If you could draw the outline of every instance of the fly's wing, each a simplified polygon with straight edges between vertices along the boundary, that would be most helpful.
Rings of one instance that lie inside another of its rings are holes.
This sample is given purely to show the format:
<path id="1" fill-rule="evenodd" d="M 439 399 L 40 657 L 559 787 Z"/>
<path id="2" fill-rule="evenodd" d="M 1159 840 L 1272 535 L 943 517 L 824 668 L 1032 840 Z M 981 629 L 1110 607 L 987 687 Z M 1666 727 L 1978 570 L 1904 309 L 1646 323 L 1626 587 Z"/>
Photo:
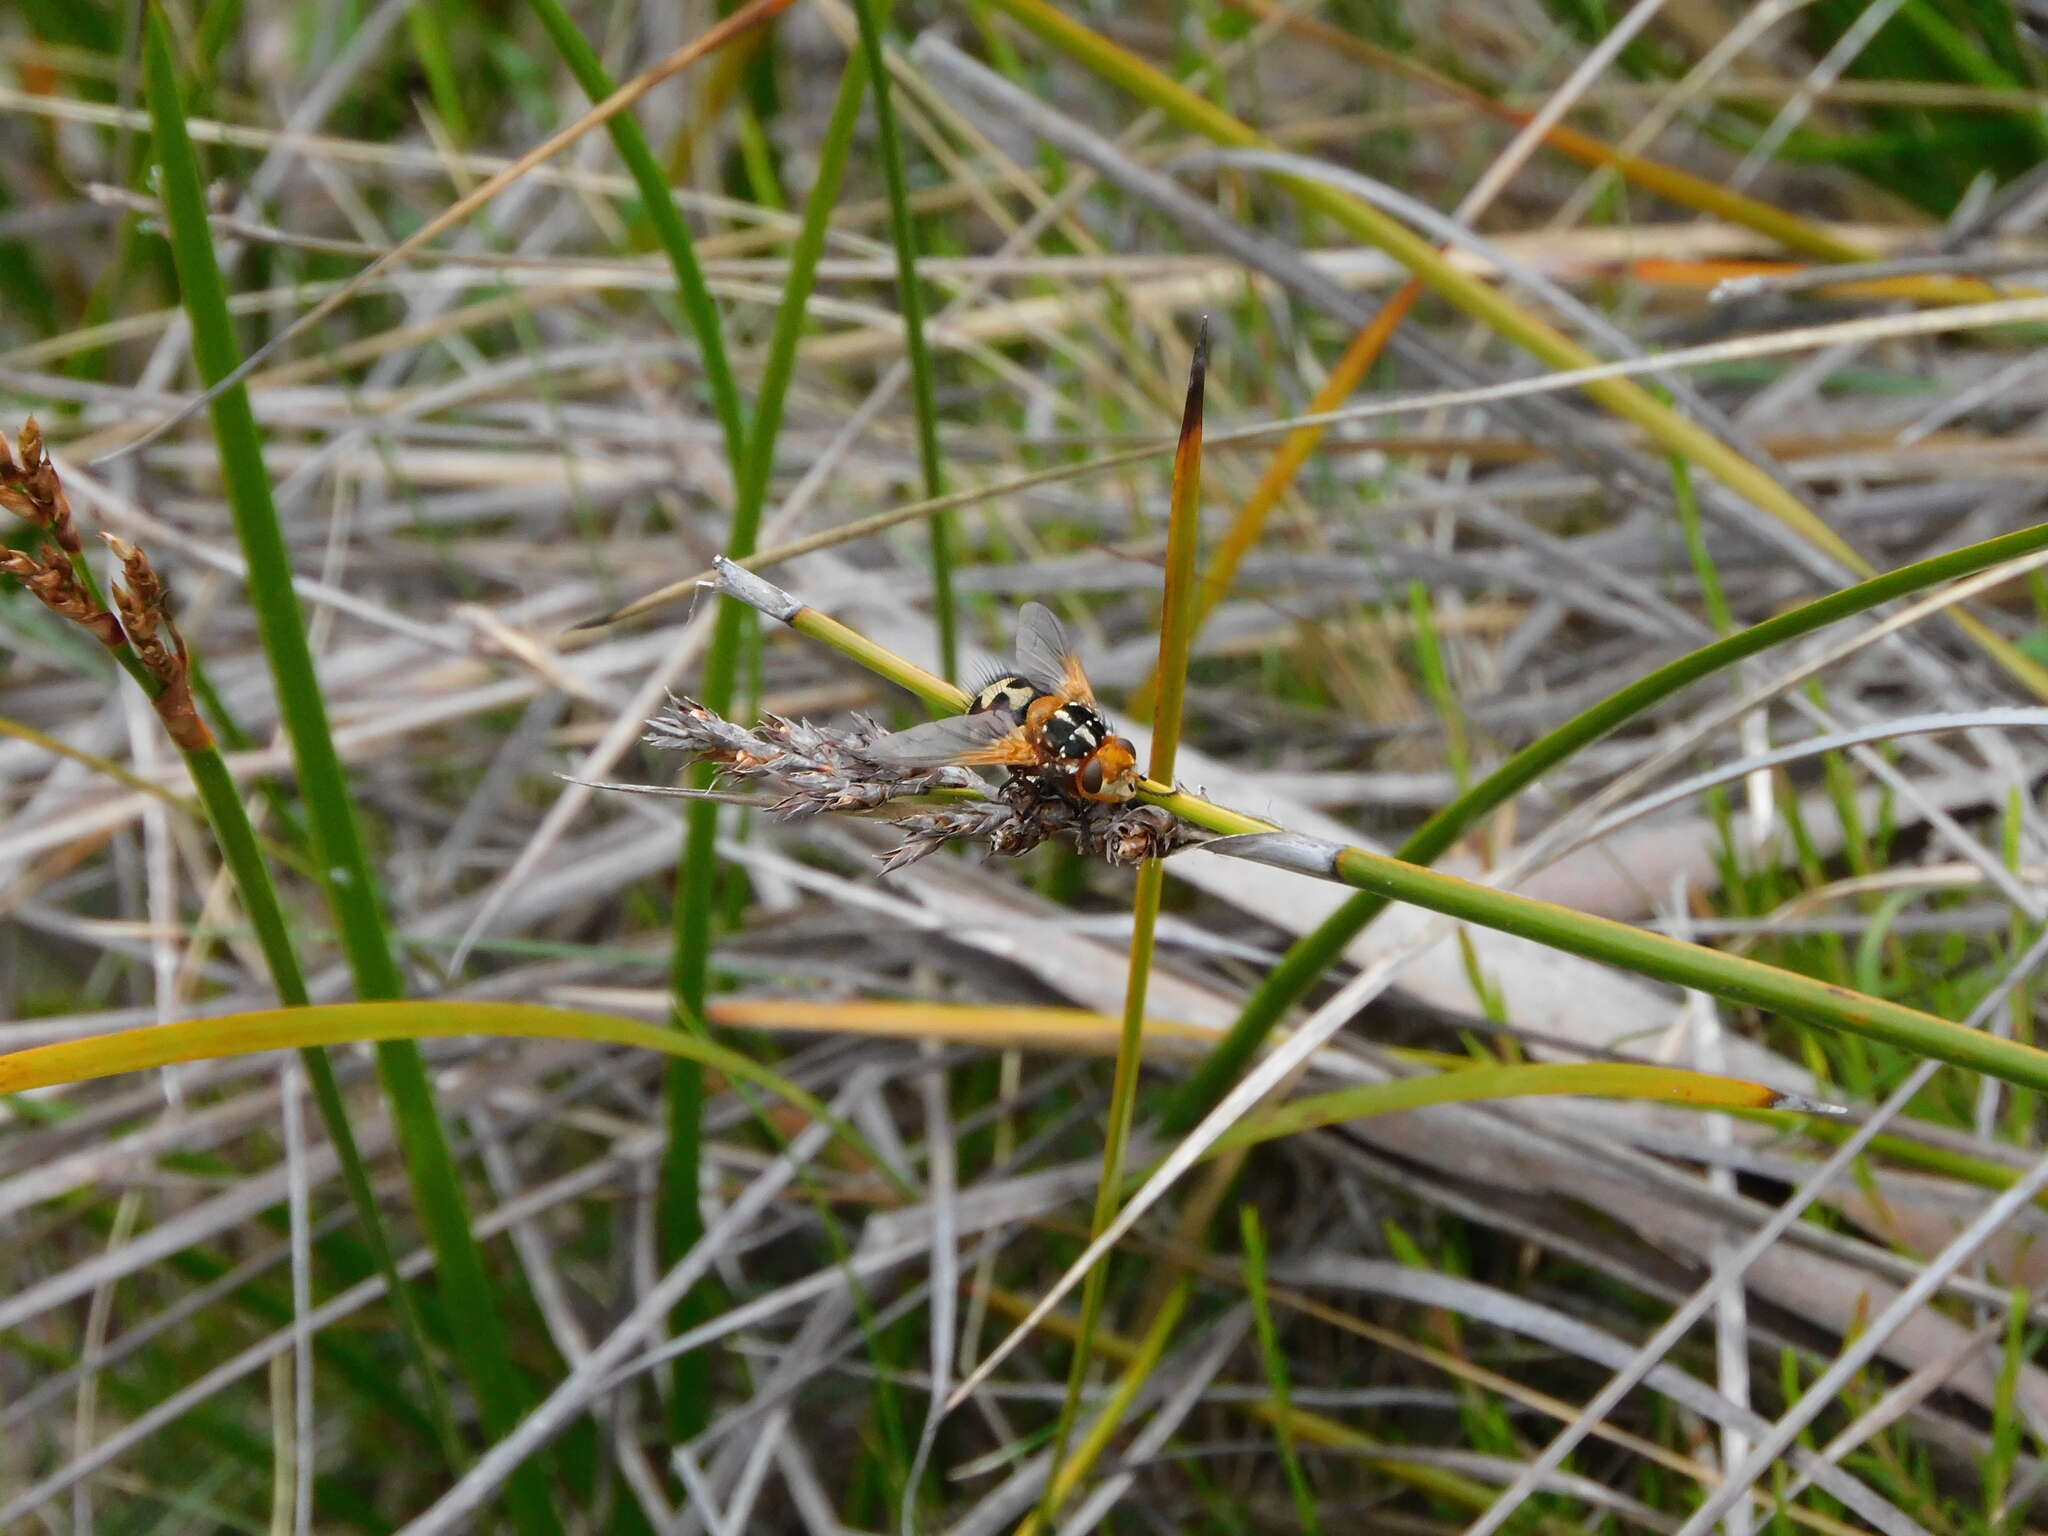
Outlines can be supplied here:
<path id="1" fill-rule="evenodd" d="M 1028 752 L 1028 747 L 1002 711 L 950 716 L 881 737 L 866 748 L 866 755 L 882 763 L 905 768 L 923 768 L 968 763 L 996 763 L 1028 760 L 1022 757 L 986 755 L 999 750 L 1008 753 L 1007 737 L 1018 737 L 1016 746 Z"/>
<path id="2" fill-rule="evenodd" d="M 1058 618 L 1044 605 L 1035 601 L 1024 604 L 1019 612 L 1015 644 L 1018 671 L 1040 687 L 1092 704 L 1094 694 Z"/>

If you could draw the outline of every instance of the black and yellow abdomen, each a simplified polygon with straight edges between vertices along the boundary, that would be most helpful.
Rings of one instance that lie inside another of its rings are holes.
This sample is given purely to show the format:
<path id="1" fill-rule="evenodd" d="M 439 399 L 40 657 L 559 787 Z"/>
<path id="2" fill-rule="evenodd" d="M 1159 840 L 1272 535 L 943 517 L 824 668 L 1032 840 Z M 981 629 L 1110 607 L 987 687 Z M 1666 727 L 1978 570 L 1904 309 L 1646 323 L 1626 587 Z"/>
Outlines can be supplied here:
<path id="1" fill-rule="evenodd" d="M 968 712 L 976 714 L 1002 711 L 1019 723 L 1023 721 L 1030 706 L 1037 699 L 1046 696 L 1046 691 L 1020 676 L 1007 674 L 993 679 L 979 689 Z"/>

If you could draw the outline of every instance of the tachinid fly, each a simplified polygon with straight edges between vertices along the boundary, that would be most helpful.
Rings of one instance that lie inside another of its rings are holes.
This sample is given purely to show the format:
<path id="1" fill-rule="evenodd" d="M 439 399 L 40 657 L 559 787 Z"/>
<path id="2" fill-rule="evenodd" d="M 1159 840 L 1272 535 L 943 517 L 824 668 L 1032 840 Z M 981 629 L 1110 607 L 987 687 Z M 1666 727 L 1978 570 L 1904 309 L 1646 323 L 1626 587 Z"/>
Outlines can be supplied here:
<path id="1" fill-rule="evenodd" d="M 1141 783 L 1133 743 L 1113 732 L 1096 705 L 1093 691 L 1057 618 L 1042 603 L 1030 602 L 1019 611 L 1014 672 L 995 677 L 978 691 L 968 712 L 888 735 L 869 748 L 876 759 L 907 767 L 1004 765 L 1023 775 L 1035 775 L 1074 800 L 1116 803 L 1129 799 Z"/>

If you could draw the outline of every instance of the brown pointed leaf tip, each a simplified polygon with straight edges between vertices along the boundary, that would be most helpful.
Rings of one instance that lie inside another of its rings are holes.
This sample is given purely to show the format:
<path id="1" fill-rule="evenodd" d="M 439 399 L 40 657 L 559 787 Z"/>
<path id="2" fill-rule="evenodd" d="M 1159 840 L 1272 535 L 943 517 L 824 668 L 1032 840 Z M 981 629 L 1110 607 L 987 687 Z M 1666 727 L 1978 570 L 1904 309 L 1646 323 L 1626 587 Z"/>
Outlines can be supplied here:
<path id="1" fill-rule="evenodd" d="M 1203 430 L 1206 372 L 1209 342 L 1208 318 L 1205 314 L 1199 322 L 1191 364 L 1182 420 L 1176 452 L 1176 478 L 1183 473 L 1183 469 L 1199 452 Z"/>

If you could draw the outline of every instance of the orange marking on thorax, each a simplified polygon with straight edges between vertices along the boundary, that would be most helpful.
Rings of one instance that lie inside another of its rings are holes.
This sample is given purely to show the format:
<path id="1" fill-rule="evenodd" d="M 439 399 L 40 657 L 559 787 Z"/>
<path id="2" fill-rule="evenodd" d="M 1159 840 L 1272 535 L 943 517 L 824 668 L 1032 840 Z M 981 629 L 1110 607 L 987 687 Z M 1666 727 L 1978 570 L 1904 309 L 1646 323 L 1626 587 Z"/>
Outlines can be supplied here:
<path id="1" fill-rule="evenodd" d="M 1041 730 L 1047 722 L 1068 701 L 1057 694 L 1044 694 L 1032 700 L 1026 709 L 1023 723 L 1033 731 Z"/>

